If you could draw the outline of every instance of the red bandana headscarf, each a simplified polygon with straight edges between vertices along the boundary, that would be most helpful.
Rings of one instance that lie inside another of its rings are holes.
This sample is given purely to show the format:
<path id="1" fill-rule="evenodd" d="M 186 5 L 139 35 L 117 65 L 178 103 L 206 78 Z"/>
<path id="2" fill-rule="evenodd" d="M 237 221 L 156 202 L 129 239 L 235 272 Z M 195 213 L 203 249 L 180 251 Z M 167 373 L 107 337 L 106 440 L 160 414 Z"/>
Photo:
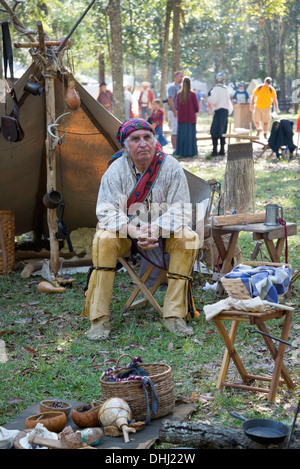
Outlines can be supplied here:
<path id="1" fill-rule="evenodd" d="M 151 124 L 146 121 L 145 119 L 138 118 L 134 118 L 127 121 L 126 121 L 120 126 L 116 135 L 117 140 L 119 141 L 123 148 L 126 139 L 132 132 L 143 129 L 145 130 L 149 130 L 150 131 L 155 135 L 155 131 Z"/>

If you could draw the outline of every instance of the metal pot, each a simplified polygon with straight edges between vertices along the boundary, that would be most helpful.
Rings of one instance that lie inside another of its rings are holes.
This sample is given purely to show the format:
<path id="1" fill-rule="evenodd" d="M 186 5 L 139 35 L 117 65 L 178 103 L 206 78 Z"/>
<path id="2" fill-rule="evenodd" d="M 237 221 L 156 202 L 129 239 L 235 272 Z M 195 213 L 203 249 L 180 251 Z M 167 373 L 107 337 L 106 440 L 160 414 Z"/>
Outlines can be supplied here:
<path id="1" fill-rule="evenodd" d="M 267 419 L 252 419 L 248 420 L 241 415 L 233 411 L 228 413 L 234 417 L 244 421 L 242 428 L 246 436 L 255 441 L 264 444 L 279 443 L 287 437 L 289 430 L 287 426 L 280 422 L 275 421 Z"/>
<path id="2" fill-rule="evenodd" d="M 39 83 L 34 83 L 30 81 L 26 81 L 24 87 L 24 91 L 28 91 L 30 94 L 35 95 L 40 95 L 43 93 L 44 89 L 44 88 L 39 85 Z"/>
<path id="3" fill-rule="evenodd" d="M 59 192 L 55 190 L 51 190 L 51 191 L 45 194 L 43 198 L 43 202 L 46 207 L 52 209 L 57 208 L 62 201 L 62 194 Z"/>

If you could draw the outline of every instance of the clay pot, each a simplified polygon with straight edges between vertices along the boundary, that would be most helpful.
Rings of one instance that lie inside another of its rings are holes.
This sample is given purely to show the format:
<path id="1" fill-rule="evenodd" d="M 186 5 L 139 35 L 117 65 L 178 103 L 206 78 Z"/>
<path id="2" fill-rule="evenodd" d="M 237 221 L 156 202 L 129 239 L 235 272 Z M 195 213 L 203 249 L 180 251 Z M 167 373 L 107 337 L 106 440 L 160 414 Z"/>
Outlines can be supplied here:
<path id="1" fill-rule="evenodd" d="M 44 412 L 28 417 L 25 422 L 25 428 L 30 429 L 34 428 L 39 423 L 43 424 L 49 431 L 58 433 L 62 431 L 65 426 L 66 426 L 67 420 L 66 414 L 63 412 Z"/>
<path id="2" fill-rule="evenodd" d="M 72 408 L 72 406 L 67 403 L 62 401 L 58 399 L 50 399 L 41 401 L 40 406 L 40 412 L 57 412 L 55 411 L 63 412 L 68 416 Z"/>
<path id="3" fill-rule="evenodd" d="M 98 413 L 99 413 L 100 404 L 96 403 L 92 403 L 90 404 L 85 404 L 73 409 L 72 414 L 72 419 L 77 426 L 81 428 L 98 427 L 99 423 Z"/>

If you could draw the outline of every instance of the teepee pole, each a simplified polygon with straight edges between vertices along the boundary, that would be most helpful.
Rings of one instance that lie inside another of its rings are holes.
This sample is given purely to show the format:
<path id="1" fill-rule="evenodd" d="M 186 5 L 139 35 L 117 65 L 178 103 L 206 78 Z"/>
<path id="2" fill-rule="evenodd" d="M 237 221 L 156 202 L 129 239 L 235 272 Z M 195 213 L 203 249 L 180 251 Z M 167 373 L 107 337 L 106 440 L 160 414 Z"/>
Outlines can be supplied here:
<path id="1" fill-rule="evenodd" d="M 49 233 L 50 249 L 50 272 L 55 276 L 57 275 L 59 267 L 59 242 L 55 235 L 58 231 L 57 213 L 56 209 L 51 209 L 47 208 L 47 220 Z M 43 71 L 45 82 L 45 98 L 46 120 L 46 129 L 56 121 L 55 102 L 55 83 L 56 73 L 50 65 Z M 47 194 L 52 190 L 56 190 L 56 154 L 51 137 L 47 131 L 45 144 L 46 154 L 47 180 Z M 38 29 L 40 50 L 42 53 L 45 49 L 44 33 L 41 21 L 37 22 Z"/>

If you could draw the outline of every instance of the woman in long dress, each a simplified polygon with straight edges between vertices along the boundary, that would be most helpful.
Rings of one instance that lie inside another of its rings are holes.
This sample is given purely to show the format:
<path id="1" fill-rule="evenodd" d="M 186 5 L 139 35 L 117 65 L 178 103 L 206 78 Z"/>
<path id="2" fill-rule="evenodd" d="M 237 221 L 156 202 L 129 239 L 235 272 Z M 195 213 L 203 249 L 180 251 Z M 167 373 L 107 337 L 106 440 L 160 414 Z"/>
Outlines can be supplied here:
<path id="1" fill-rule="evenodd" d="M 176 98 L 177 102 L 177 111 L 178 127 L 177 134 L 176 155 L 184 157 L 193 156 L 198 156 L 196 133 L 196 125 L 197 113 L 199 110 L 198 100 L 195 92 L 191 91 L 191 82 L 189 77 L 184 77 L 181 90 L 178 93 Z"/>

